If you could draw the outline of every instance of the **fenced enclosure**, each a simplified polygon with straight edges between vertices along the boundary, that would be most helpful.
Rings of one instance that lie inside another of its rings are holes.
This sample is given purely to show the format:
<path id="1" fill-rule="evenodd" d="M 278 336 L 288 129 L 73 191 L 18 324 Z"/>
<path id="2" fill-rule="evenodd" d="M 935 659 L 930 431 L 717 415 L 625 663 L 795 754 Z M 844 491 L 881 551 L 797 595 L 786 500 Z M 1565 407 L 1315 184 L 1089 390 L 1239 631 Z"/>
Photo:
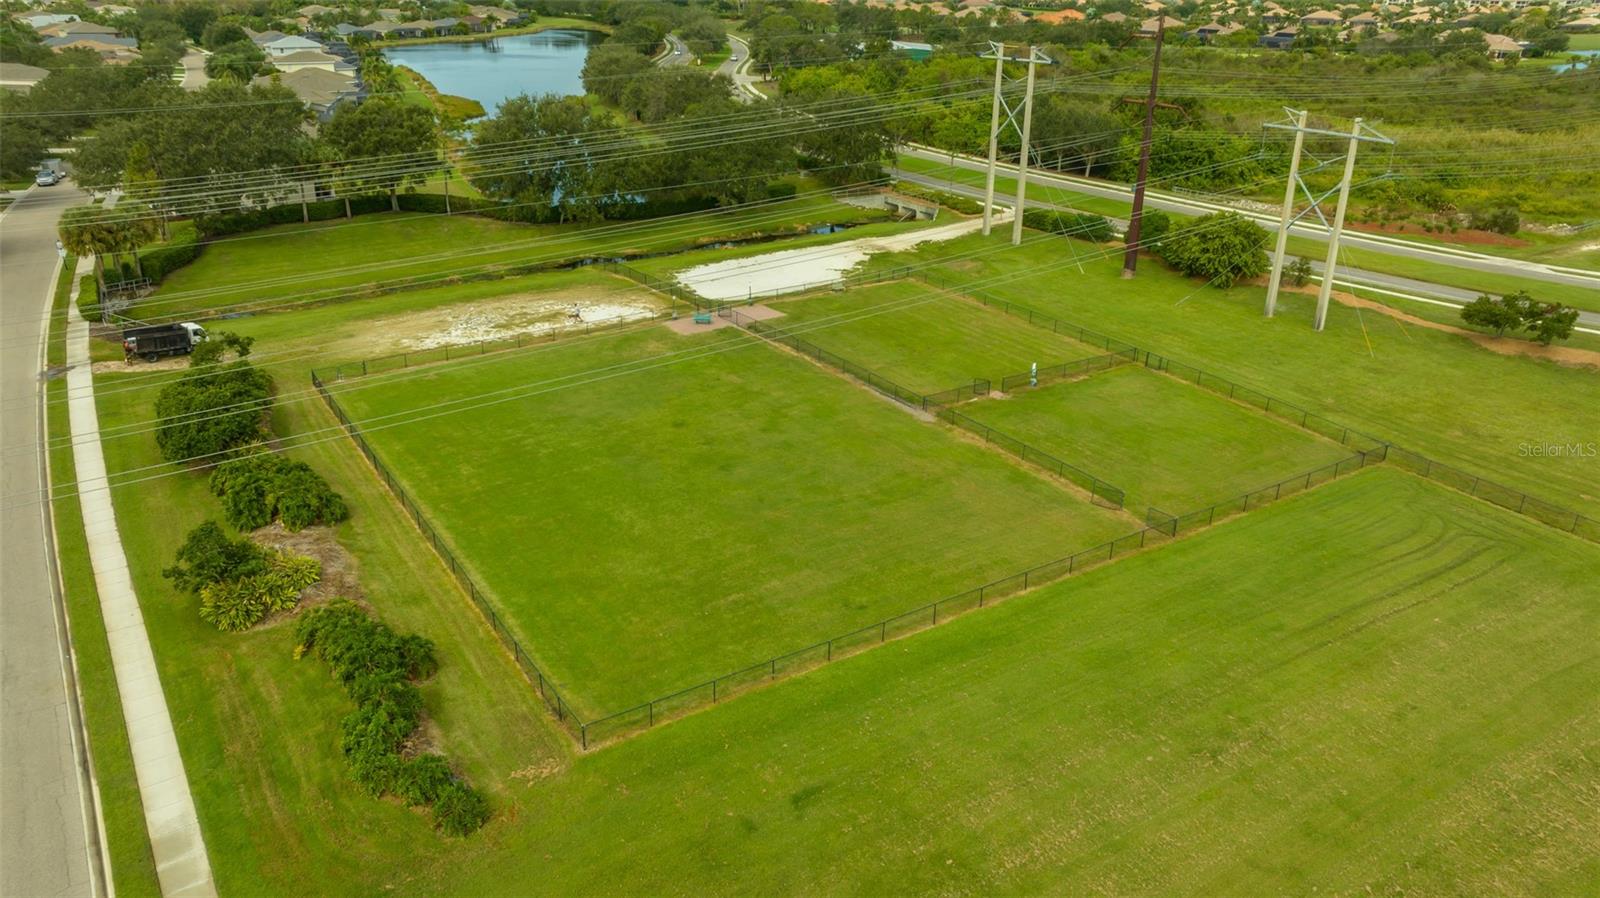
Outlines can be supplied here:
<path id="1" fill-rule="evenodd" d="M 1297 494 L 1383 461 L 1389 446 L 1381 445 L 1374 451 L 1359 450 L 1351 456 L 1246 492 L 1238 496 L 1178 515 L 1170 514 L 1152 506 L 1147 509 L 1145 520 L 1152 527 L 1171 537 L 1199 527 L 1204 527 L 1236 514 L 1241 514 L 1283 498 Z"/>
<path id="2" fill-rule="evenodd" d="M 1400 447 L 1389 446 L 1388 458 L 1399 467 L 1428 479 L 1443 483 L 1471 496 L 1492 503 L 1550 526 L 1595 542 L 1600 542 L 1600 521 L 1572 510 L 1529 495 L 1518 490 L 1461 470 Z"/>
<path id="3" fill-rule="evenodd" d="M 950 406 L 937 406 L 933 411 L 941 420 L 961 428 L 1030 464 L 1037 466 L 1082 488 L 1090 493 L 1092 501 L 1107 507 L 1122 508 L 1126 499 L 1124 490 L 1088 472 L 1028 443 L 997 430 L 962 413 Z"/>
<path id="4" fill-rule="evenodd" d="M 1042 367 L 1028 372 L 1004 376 L 1001 381 L 1001 392 L 1009 393 L 1023 387 L 1038 388 L 1075 379 L 1127 364 L 1137 363 L 1141 352 L 1133 346 L 1126 349 L 1105 354 Z"/>
<path id="5" fill-rule="evenodd" d="M 534 662 L 505 624 L 445 543 L 440 539 L 436 530 L 369 444 L 356 424 L 351 421 L 317 374 L 312 372 L 312 383 L 345 432 L 354 443 L 454 577 L 458 584 L 489 623 L 492 630 L 506 648 L 545 704 L 561 724 L 578 734 L 582 742 L 584 723 L 554 684 Z"/>

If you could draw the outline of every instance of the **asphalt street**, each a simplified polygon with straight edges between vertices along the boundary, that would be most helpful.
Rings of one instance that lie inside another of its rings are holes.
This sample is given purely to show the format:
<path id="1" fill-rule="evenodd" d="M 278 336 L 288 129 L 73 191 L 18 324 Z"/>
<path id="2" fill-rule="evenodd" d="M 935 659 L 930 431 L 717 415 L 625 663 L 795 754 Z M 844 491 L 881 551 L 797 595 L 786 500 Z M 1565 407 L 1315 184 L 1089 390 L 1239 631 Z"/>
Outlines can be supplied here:
<path id="1" fill-rule="evenodd" d="M 63 209 L 83 198 L 69 183 L 30 191 L 0 217 L 0 429 L 0 484 L 0 686 L 0 871 L 0 896 L 77 896 L 97 893 L 99 854 L 83 764 L 71 673 L 56 593 L 46 504 L 36 500 L 45 484 L 41 470 L 40 443 L 41 344 L 57 266 L 55 224 Z"/>

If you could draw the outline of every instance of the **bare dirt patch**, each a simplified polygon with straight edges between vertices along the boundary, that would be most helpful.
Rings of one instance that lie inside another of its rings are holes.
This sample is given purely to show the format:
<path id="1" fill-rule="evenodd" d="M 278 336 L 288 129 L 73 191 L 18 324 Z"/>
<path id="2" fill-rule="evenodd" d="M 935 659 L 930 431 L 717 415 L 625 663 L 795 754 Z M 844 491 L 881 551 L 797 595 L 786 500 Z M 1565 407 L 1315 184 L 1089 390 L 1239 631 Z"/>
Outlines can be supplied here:
<path id="1" fill-rule="evenodd" d="M 1395 222 L 1384 224 L 1361 222 L 1348 224 L 1352 229 L 1373 233 L 1400 234 L 1412 234 L 1435 238 L 1451 243 L 1474 245 L 1494 245 L 1512 247 L 1530 246 L 1528 242 L 1511 236 L 1488 231 L 1465 228 L 1459 228 L 1453 232 L 1430 232 L 1417 224 L 1405 222 Z"/>
<path id="2" fill-rule="evenodd" d="M 91 369 L 94 374 L 115 374 L 141 372 L 171 371 L 186 369 L 189 364 L 188 356 L 169 356 L 153 362 L 147 362 L 141 359 L 135 359 L 127 361 L 96 361 L 91 364 Z"/>
<path id="3" fill-rule="evenodd" d="M 387 316 L 366 323 L 358 335 L 339 341 L 338 351 L 357 357 L 479 343 L 528 335 L 540 335 L 651 317 L 666 305 L 661 297 L 641 287 L 628 287 L 619 279 L 617 288 L 583 289 L 516 293 L 485 300 Z"/>
<path id="4" fill-rule="evenodd" d="M 1376 311 L 1409 324 L 1466 337 L 1483 348 L 1504 355 L 1518 355 L 1543 359 L 1574 367 L 1600 367 L 1600 352 L 1567 346 L 1548 346 L 1512 337 L 1497 337 L 1422 318 L 1373 300 L 1366 299 L 1340 290 L 1333 290 L 1331 295 L 1343 305 Z M 1313 295 L 1317 293 L 1317 288 L 1308 286 L 1299 288 L 1287 287 L 1282 289 Z"/>
<path id="5" fill-rule="evenodd" d="M 359 563 L 336 539 L 330 527 L 312 527 L 296 532 L 288 532 L 279 521 L 250 534 L 250 538 L 259 545 L 317 559 L 321 566 L 321 579 L 302 593 L 297 608 L 301 609 L 341 598 L 363 603 L 364 597 L 359 581 Z"/>

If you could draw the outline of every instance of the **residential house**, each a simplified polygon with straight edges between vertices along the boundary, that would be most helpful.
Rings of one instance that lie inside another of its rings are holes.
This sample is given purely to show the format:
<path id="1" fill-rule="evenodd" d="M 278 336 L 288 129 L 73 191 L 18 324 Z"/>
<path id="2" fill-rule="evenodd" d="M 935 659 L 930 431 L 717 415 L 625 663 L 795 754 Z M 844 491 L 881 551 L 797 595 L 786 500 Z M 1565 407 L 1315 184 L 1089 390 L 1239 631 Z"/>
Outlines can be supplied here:
<path id="1" fill-rule="evenodd" d="M 25 23 L 37 31 L 49 26 L 79 21 L 79 17 L 74 14 L 39 13 L 14 16 L 15 20 Z"/>
<path id="2" fill-rule="evenodd" d="M 1344 21 L 1350 29 L 1378 28 L 1381 23 L 1379 17 L 1373 12 L 1362 12 Z"/>
<path id="3" fill-rule="evenodd" d="M 1128 16 L 1119 12 L 1111 12 L 1100 17 L 1101 21 L 1120 24 L 1128 21 Z"/>
<path id="4" fill-rule="evenodd" d="M 253 83 L 262 84 L 278 83 L 290 89 L 317 117 L 319 121 L 325 122 L 342 106 L 361 102 L 365 95 L 364 88 L 359 79 L 349 74 L 332 72 L 316 68 L 308 68 L 286 73 L 276 73 L 257 77 Z"/>
<path id="5" fill-rule="evenodd" d="M 310 19 L 321 15 L 340 12 L 339 8 L 315 4 L 309 5 L 300 7 L 297 11 L 298 15 Z"/>
<path id="6" fill-rule="evenodd" d="M 1031 21 L 1051 25 L 1056 25 L 1071 21 L 1083 21 L 1086 17 L 1084 13 L 1075 9 L 1066 8 L 1052 11 L 1038 13 L 1032 17 Z"/>
<path id="7" fill-rule="evenodd" d="M 53 24 L 36 29 L 40 37 L 59 37 L 98 36 L 121 37 L 121 32 L 116 28 L 96 23 L 78 20 Z"/>
<path id="8" fill-rule="evenodd" d="M 1300 17 L 1299 21 L 1302 26 L 1313 27 L 1323 27 L 1338 26 L 1343 22 L 1343 18 L 1339 13 L 1327 10 L 1316 10 Z"/>
<path id="9" fill-rule="evenodd" d="M 1503 59 L 1520 58 L 1523 48 L 1517 41 L 1507 36 L 1498 34 L 1485 34 L 1484 39 L 1489 57 L 1493 59 Z"/>
<path id="10" fill-rule="evenodd" d="M 890 47 L 892 51 L 914 61 L 924 61 L 931 58 L 935 48 L 932 44 L 923 42 L 896 40 L 890 40 Z"/>
<path id="11" fill-rule="evenodd" d="M 1159 31 L 1183 28 L 1185 23 L 1181 20 L 1165 15 L 1144 20 L 1139 26 L 1138 33 L 1142 36 L 1153 36 Z"/>
<path id="12" fill-rule="evenodd" d="M 55 52 L 62 52 L 68 50 L 87 50 L 98 54 L 104 64 L 123 65 L 137 61 L 140 57 L 136 39 L 101 35 L 69 36 L 49 38 L 43 42 Z"/>
<path id="13" fill-rule="evenodd" d="M 1558 28 L 1565 32 L 1580 33 L 1600 30 L 1600 17 L 1592 16 L 1587 16 L 1561 24 Z"/>
<path id="14" fill-rule="evenodd" d="M 1298 28 L 1294 26 L 1284 26 L 1264 35 L 1258 39 L 1258 46 L 1269 49 L 1290 50 L 1298 37 Z"/>
<path id="15" fill-rule="evenodd" d="M 284 32 L 269 29 L 265 31 L 257 32 L 247 27 L 243 29 L 250 41 L 260 47 L 264 47 L 269 44 L 288 36 Z"/>
<path id="16" fill-rule="evenodd" d="M 356 72 L 356 66 L 334 55 L 318 51 L 303 50 L 298 52 L 271 57 L 270 62 L 278 71 L 286 73 L 309 69 L 320 69 L 325 71 L 351 73 Z"/>
<path id="17" fill-rule="evenodd" d="M 1218 37 L 1225 36 L 1244 30 L 1242 25 L 1236 23 L 1225 25 L 1214 21 L 1198 27 L 1185 33 L 1185 37 L 1194 38 L 1203 43 L 1209 43 Z"/>
<path id="18" fill-rule="evenodd" d="M 20 93 L 27 93 L 39 82 L 50 74 L 49 69 L 17 63 L 0 62 L 0 89 L 8 90 Z"/>
<path id="19" fill-rule="evenodd" d="M 347 23 L 340 23 L 333 27 L 333 32 L 340 37 L 348 40 L 352 38 L 363 38 L 369 40 L 377 40 L 384 36 L 384 31 L 373 25 L 354 25 Z"/>
<path id="20" fill-rule="evenodd" d="M 261 45 L 270 60 L 285 56 L 306 52 L 323 52 L 323 47 L 321 43 L 299 35 L 288 35 L 265 44 Z"/>

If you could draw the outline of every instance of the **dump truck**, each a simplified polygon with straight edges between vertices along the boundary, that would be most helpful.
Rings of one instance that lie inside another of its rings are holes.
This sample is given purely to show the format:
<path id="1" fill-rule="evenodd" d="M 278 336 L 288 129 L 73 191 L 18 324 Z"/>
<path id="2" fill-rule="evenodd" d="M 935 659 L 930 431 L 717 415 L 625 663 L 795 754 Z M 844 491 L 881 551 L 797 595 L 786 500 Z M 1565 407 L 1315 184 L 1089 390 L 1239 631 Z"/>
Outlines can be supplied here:
<path id="1" fill-rule="evenodd" d="M 123 349 L 127 360 L 137 357 L 153 362 L 164 356 L 190 354 L 196 345 L 207 340 L 207 334 L 203 328 L 192 322 L 179 323 L 131 328 L 123 330 Z"/>

